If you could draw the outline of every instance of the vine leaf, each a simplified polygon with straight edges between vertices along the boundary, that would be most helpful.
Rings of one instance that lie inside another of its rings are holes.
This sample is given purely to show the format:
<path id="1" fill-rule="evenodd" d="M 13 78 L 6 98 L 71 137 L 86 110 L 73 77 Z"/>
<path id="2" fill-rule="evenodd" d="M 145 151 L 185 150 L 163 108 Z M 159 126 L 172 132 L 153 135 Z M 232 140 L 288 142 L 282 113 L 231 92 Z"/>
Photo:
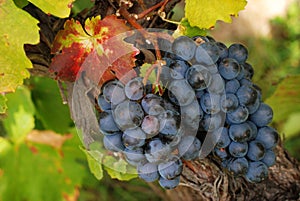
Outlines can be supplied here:
<path id="1" fill-rule="evenodd" d="M 3 121 L 3 125 L 8 135 L 12 142 L 19 144 L 24 141 L 25 138 L 28 134 L 35 126 L 34 116 L 35 112 L 35 108 L 33 103 L 31 99 L 31 94 L 29 89 L 24 87 L 18 87 L 15 93 L 11 93 L 6 95 L 7 99 L 8 99 L 7 104 L 8 107 L 7 112 L 7 117 Z"/>
<path id="2" fill-rule="evenodd" d="M 6 96 L 5 96 L 1 94 L 0 95 L 0 114 L 4 114 L 6 112 L 7 108 L 7 103 L 6 105 L 7 100 Z"/>
<path id="3" fill-rule="evenodd" d="M 72 2 L 73 4 L 74 0 L 28 0 L 32 3 L 39 8 L 45 13 L 54 15 L 61 18 L 65 18 L 69 16 L 72 6 Z"/>
<path id="4" fill-rule="evenodd" d="M 53 43 L 52 52 L 57 54 L 53 59 L 49 69 L 53 72 L 57 74 L 57 78 L 63 81 L 69 81 L 74 82 L 79 73 L 80 74 L 85 71 L 88 78 L 100 85 L 105 82 L 112 79 L 117 78 L 121 80 L 125 77 L 128 79 L 135 75 L 135 72 L 131 69 L 134 67 L 135 57 L 139 52 L 133 45 L 124 41 L 124 38 L 131 34 L 130 28 L 126 26 L 125 21 L 118 19 L 115 15 L 110 15 L 101 20 L 99 16 L 87 19 L 83 28 L 79 22 L 74 20 L 67 20 L 64 26 L 64 30 L 59 31 Z"/>
<path id="5" fill-rule="evenodd" d="M 1 0 L 0 3 L 0 46 L 0 52 L 2 53 L 0 59 L 0 93 L 13 92 L 17 86 L 22 85 L 24 79 L 29 77 L 30 75 L 27 68 L 32 68 L 32 64 L 28 58 L 27 58 L 23 48 L 23 44 L 29 43 L 34 44 L 39 42 L 39 29 L 37 25 L 38 21 L 22 10 L 20 8 L 16 7 L 12 0 Z"/>
<path id="6" fill-rule="evenodd" d="M 231 15 L 236 16 L 239 11 L 244 9 L 245 5 L 246 7 L 247 1 L 245 0 L 227 0 L 223 1 L 217 0 L 212 0 L 208 1 L 204 0 L 186 0 L 185 12 L 185 16 L 188 20 L 191 26 L 196 26 L 200 28 L 201 29 L 208 29 L 214 26 L 217 20 L 222 20 L 222 21 L 230 23 L 231 21 Z"/>
<path id="7" fill-rule="evenodd" d="M 266 100 L 266 103 L 270 105 L 272 108 L 274 112 L 274 121 L 279 122 L 283 120 L 285 120 L 293 113 L 299 112 L 300 110 L 300 90 L 298 86 L 300 85 L 300 75 L 294 75 L 292 76 L 287 76 L 278 86 L 275 91 L 273 95 Z"/>

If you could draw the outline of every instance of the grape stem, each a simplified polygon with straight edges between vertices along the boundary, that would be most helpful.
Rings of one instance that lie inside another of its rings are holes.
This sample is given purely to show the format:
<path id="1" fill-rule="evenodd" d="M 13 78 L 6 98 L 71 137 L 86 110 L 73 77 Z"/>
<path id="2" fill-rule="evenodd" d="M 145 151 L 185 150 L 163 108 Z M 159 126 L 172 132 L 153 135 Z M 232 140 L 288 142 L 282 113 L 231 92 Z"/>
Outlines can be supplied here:
<path id="1" fill-rule="evenodd" d="M 141 19 L 143 18 L 151 12 L 160 7 L 162 8 L 162 7 L 164 8 L 165 6 L 164 5 L 170 0 L 166 0 L 164 1 L 163 1 L 151 7 L 146 10 L 145 10 L 141 13 L 137 15 L 136 16 L 137 19 Z"/>
<path id="2" fill-rule="evenodd" d="M 170 0 L 164 0 L 148 9 L 137 15 L 133 16 L 128 12 L 128 5 L 127 5 L 123 3 L 120 7 L 119 12 L 133 27 L 139 31 L 146 40 L 146 42 L 152 43 L 154 47 L 156 56 L 156 62 L 149 68 L 148 68 L 144 77 L 143 80 L 144 85 L 146 85 L 147 81 L 148 80 L 151 73 L 155 68 L 157 68 L 157 72 L 156 76 L 155 85 L 158 89 L 160 94 L 162 94 L 163 90 L 160 85 L 160 76 L 162 69 L 161 69 L 163 64 L 164 65 L 158 43 L 158 38 L 162 38 L 168 40 L 172 42 L 174 40 L 169 34 L 163 33 L 157 33 L 153 32 L 150 33 L 145 30 L 137 21 L 137 19 L 139 19 L 143 18 L 151 12 L 160 7 L 158 11 L 159 16 L 164 11 L 165 7 Z"/>

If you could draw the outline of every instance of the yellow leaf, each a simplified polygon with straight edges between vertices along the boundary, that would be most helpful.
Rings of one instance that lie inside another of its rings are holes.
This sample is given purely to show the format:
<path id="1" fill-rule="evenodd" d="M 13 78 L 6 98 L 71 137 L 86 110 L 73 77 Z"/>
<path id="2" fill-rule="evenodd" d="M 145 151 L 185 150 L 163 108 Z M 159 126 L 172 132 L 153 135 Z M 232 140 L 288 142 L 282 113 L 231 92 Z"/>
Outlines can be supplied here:
<path id="1" fill-rule="evenodd" d="M 11 0 L 0 0 L 0 50 L 1 54 L 0 59 L 0 93 L 13 92 L 17 86 L 22 85 L 24 79 L 29 77 L 30 75 L 27 68 L 32 68 L 31 62 L 26 56 L 23 46 L 28 43 L 35 44 L 39 42 L 39 29 L 37 25 L 38 21 L 30 15 L 30 14 L 15 6 L 14 2 Z"/>
<path id="2" fill-rule="evenodd" d="M 214 26 L 217 20 L 222 20 L 222 21 L 230 23 L 231 21 L 231 16 L 237 16 L 238 12 L 241 10 L 243 10 L 247 3 L 247 1 L 245 0 L 208 0 L 210 1 L 204 0 L 186 0 L 185 12 L 185 16 L 188 20 L 191 26 L 196 26 L 202 29 L 208 29 Z"/>

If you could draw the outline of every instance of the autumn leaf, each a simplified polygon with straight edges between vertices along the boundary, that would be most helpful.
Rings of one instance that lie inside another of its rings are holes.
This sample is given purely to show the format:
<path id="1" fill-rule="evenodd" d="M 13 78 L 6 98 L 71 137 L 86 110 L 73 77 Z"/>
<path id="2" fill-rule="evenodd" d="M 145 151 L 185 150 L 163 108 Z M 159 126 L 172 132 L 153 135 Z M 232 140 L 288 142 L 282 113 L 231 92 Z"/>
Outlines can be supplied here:
<path id="1" fill-rule="evenodd" d="M 133 45 L 124 41 L 124 38 L 131 34 L 130 28 L 125 24 L 124 20 L 118 19 L 115 15 L 110 15 L 101 20 L 99 16 L 87 19 L 83 28 L 79 22 L 74 20 L 67 20 L 64 26 L 64 30 L 59 31 L 54 41 L 52 49 L 52 53 L 56 54 L 50 66 L 50 71 L 56 73 L 58 80 L 75 82 L 77 76 L 85 70 L 87 77 L 100 85 L 105 82 L 112 79 L 117 78 L 121 80 L 125 77 L 131 77 L 136 75 L 132 69 L 135 64 L 135 56 L 140 52 Z"/>

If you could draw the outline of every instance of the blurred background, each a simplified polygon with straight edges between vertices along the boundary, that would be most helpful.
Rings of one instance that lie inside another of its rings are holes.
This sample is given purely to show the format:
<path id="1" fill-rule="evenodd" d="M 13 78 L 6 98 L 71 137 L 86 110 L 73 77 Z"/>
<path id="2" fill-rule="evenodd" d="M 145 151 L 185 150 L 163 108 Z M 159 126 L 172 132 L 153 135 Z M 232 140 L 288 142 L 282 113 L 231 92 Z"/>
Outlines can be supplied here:
<path id="1" fill-rule="evenodd" d="M 90 172 L 85 153 L 79 149 L 81 142 L 70 116 L 68 107 L 62 104 L 62 100 L 56 82 L 50 79 L 37 77 L 31 77 L 24 86 L 19 88 L 16 93 L 7 95 L 8 99 L 8 113 L 12 115 L 2 117 L 0 121 L 0 201 L 54 201 L 58 200 L 73 201 L 111 201 L 164 200 L 163 190 L 153 185 L 149 185 L 138 179 L 134 179 L 128 182 L 121 182 L 110 177 L 117 177 L 108 170 L 101 172 L 104 176 L 99 182 Z M 294 157 L 300 160 L 300 14 L 300 2 L 293 0 L 249 0 L 245 10 L 241 11 L 238 18 L 233 18 L 232 24 L 219 22 L 209 34 L 217 40 L 229 45 L 235 42 L 241 43 L 248 47 L 249 55 L 249 60 L 255 71 L 253 81 L 261 87 L 264 101 L 271 105 L 274 111 L 274 117 L 273 126 L 278 129 L 284 145 Z M 91 1 L 77 0 L 73 7 L 74 12 L 93 6 Z M 179 19 L 184 15 L 182 2 L 174 10 L 173 20 Z"/>

